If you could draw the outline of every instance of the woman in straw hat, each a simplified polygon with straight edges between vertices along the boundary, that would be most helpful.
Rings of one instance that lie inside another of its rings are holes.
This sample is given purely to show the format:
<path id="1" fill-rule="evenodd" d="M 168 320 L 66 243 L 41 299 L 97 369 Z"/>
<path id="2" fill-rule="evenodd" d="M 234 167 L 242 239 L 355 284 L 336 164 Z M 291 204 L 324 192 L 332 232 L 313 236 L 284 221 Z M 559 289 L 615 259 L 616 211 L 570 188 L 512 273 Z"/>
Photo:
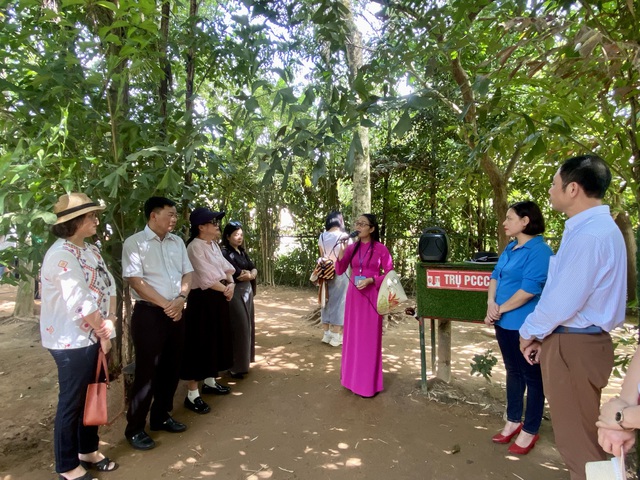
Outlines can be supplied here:
<path id="1" fill-rule="evenodd" d="M 98 427 L 83 425 L 83 414 L 87 385 L 93 381 L 99 349 L 107 353 L 111 347 L 110 339 L 115 336 L 113 321 L 115 317 L 115 281 L 108 271 L 98 248 L 85 242 L 85 238 L 95 236 L 99 222 L 96 213 L 105 209 L 83 193 L 70 193 L 60 197 L 54 208 L 57 220 L 50 230 L 58 238 L 46 253 L 41 270 L 42 302 L 40 323 L 42 343 L 51 353 L 58 367 L 59 398 L 55 421 L 54 442 L 56 469 L 61 480 L 88 480 L 95 478 L 86 470 L 113 471 L 119 466 L 98 451 Z"/>

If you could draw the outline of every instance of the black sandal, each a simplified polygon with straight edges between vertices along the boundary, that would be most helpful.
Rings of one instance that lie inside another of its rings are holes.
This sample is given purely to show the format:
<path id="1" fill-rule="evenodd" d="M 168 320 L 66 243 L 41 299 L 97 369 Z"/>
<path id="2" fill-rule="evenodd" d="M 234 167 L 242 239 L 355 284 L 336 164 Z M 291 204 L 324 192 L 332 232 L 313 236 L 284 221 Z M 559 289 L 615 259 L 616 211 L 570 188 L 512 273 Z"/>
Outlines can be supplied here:
<path id="1" fill-rule="evenodd" d="M 80 477 L 76 477 L 75 479 L 72 480 L 96 480 L 95 477 L 88 472 L 84 472 L 86 473 Z M 59 476 L 59 480 L 68 480 L 67 478 L 60 474 Z"/>
<path id="2" fill-rule="evenodd" d="M 119 468 L 119 464 L 111 460 L 106 456 L 100 461 L 95 463 L 86 461 L 80 460 L 81 465 L 87 470 L 94 469 L 101 472 L 109 472 L 114 471 Z M 112 462 L 115 465 L 111 468 L 108 468 Z M 83 479 L 84 480 L 84 477 L 80 477 Z"/>

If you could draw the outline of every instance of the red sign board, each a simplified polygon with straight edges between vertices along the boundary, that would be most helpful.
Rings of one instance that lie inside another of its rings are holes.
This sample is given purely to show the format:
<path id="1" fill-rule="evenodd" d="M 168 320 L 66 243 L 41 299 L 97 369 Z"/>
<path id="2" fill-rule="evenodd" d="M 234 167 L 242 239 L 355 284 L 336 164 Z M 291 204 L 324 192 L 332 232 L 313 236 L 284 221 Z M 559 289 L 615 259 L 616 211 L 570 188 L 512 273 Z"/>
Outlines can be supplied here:
<path id="1" fill-rule="evenodd" d="M 491 278 L 491 272 L 485 271 L 446 270 L 426 269 L 427 281 L 427 288 L 453 290 L 482 291 L 487 291 Z"/>

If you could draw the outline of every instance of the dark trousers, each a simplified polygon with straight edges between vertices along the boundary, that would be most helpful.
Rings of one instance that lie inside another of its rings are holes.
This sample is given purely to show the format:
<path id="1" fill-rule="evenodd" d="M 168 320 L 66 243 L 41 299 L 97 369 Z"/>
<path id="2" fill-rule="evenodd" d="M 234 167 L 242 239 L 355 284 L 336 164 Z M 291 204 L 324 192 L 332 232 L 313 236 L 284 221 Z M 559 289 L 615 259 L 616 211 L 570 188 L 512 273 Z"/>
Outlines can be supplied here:
<path id="1" fill-rule="evenodd" d="M 549 403 L 556 445 L 569 470 L 571 480 L 586 480 L 585 463 L 592 461 L 605 460 L 607 456 L 598 443 L 598 433 L 595 424 L 599 416 L 601 391 L 606 386 L 614 364 L 614 351 L 611 338 L 608 333 L 596 334 L 562 334 L 550 334 L 543 341 L 540 360 L 544 382 L 545 393 Z"/>
<path id="2" fill-rule="evenodd" d="M 137 302 L 134 308 L 131 321 L 131 334 L 135 350 L 135 376 L 130 395 L 130 403 L 127 415 L 127 426 L 124 434 L 129 437 L 145 430 L 147 415 L 150 411 L 150 424 L 159 425 L 169 418 L 169 413 L 173 407 L 173 398 L 178 385 L 181 357 L 184 340 L 184 320 L 174 321 L 164 313 L 162 308 L 144 304 Z"/>
<path id="3" fill-rule="evenodd" d="M 94 452 L 98 450 L 99 439 L 97 426 L 84 426 L 83 421 L 85 398 L 88 384 L 94 382 L 99 344 L 87 347 L 59 350 L 49 350 L 56 363 L 58 371 L 59 395 L 54 427 L 54 449 L 56 465 L 56 472 L 62 473 L 75 469 L 79 464 L 78 454 L 85 454 Z"/>
<path id="4" fill-rule="evenodd" d="M 527 363 L 519 348 L 519 331 L 504 329 L 496 325 L 496 336 L 504 361 L 506 372 L 507 420 L 516 423 L 521 422 L 524 410 L 524 418 L 523 431 L 532 434 L 537 434 L 542 420 L 545 399 L 540 365 L 531 365 Z M 524 398 L 525 388 L 527 393 L 526 411 L 524 405 Z"/>

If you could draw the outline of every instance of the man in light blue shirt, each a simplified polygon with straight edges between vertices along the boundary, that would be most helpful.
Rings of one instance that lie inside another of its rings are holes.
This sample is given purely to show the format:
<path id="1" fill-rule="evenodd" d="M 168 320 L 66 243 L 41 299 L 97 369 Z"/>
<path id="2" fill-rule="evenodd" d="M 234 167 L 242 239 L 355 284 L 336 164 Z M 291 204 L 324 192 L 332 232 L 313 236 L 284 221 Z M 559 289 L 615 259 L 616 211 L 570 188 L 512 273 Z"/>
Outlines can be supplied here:
<path id="1" fill-rule="evenodd" d="M 568 216 L 560 248 L 556 255 L 551 257 L 547 281 L 539 302 L 520 329 L 521 350 L 530 363 L 540 362 L 545 395 L 549 403 L 556 444 L 570 472 L 571 480 L 585 480 L 585 462 L 605 459 L 606 455 L 599 445 L 595 423 L 598 419 L 601 390 L 605 387 L 612 370 L 614 358 L 612 341 L 608 332 L 624 322 L 626 302 L 626 251 L 622 234 L 613 220 L 608 206 L 601 203 L 611 180 L 611 172 L 603 160 L 593 154 L 571 158 L 564 163 L 555 175 L 549 193 L 552 207 Z"/>

